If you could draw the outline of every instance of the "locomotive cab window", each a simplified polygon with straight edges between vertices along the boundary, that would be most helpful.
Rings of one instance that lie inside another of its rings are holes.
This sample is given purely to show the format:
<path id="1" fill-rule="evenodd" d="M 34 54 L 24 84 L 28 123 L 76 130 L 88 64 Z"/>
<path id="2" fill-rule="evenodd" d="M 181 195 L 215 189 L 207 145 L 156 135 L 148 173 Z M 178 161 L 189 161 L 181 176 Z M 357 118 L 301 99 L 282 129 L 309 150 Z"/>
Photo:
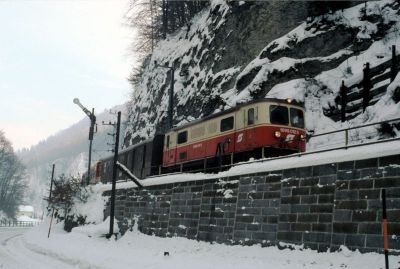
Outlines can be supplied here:
<path id="1" fill-rule="evenodd" d="M 289 124 L 289 117 L 288 108 L 284 106 L 275 105 L 271 105 L 270 108 L 270 121 L 272 124 L 287 125 Z"/>
<path id="2" fill-rule="evenodd" d="M 183 132 L 178 133 L 177 143 L 180 144 L 186 143 L 187 141 L 187 131 L 183 131 Z"/>
<path id="3" fill-rule="evenodd" d="M 221 120 L 220 131 L 223 132 L 233 129 L 234 123 L 234 117 L 232 116 Z"/>
<path id="4" fill-rule="evenodd" d="M 166 140 L 166 147 L 169 148 L 170 142 L 170 135 L 167 135 Z"/>
<path id="5" fill-rule="evenodd" d="M 255 113 L 254 108 L 249 108 L 251 109 L 248 109 L 247 121 L 247 125 L 251 125 L 255 123 Z"/>
<path id="6" fill-rule="evenodd" d="M 290 120 L 291 124 L 293 127 L 304 128 L 304 115 L 302 110 L 294 108 L 290 108 Z"/>

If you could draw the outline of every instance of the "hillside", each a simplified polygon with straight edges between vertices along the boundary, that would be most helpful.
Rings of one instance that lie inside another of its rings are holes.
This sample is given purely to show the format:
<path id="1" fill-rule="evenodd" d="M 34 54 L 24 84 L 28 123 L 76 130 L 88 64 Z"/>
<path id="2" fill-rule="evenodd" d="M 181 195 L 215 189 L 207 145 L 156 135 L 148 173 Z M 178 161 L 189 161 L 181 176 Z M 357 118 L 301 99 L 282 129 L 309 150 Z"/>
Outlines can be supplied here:
<path id="1" fill-rule="evenodd" d="M 194 18 L 189 25 L 159 43 L 144 65 L 144 71 L 140 81 L 134 87 L 134 94 L 125 141 L 127 145 L 145 139 L 165 130 L 168 104 L 168 91 L 170 83 L 170 73 L 159 65 L 175 66 L 174 107 L 174 125 L 178 126 L 195 119 L 232 107 L 239 103 L 266 97 L 292 98 L 305 103 L 307 114 L 307 128 L 317 133 L 365 123 L 394 118 L 400 116 L 398 104 L 392 98 L 398 82 L 380 94 L 364 113 L 358 111 L 347 121 L 342 123 L 328 117 L 326 112 L 333 109 L 338 109 L 337 96 L 343 79 L 347 85 L 360 81 L 363 73 L 363 66 L 367 61 L 373 67 L 390 60 L 392 44 L 400 48 L 396 41 L 400 24 L 399 3 L 391 0 L 372 1 L 320 16 L 308 17 L 307 2 L 227 2 L 221 1 L 211 1 L 211 5 Z M 385 80 L 385 89 L 391 81 Z M 309 147 L 313 147 L 312 140 Z"/>
<path id="2" fill-rule="evenodd" d="M 48 188 L 50 180 L 52 164 L 55 164 L 55 175 L 56 179 L 61 174 L 77 176 L 81 176 L 87 169 L 89 143 L 88 138 L 89 121 L 87 117 L 66 129 L 62 130 L 50 137 L 27 150 L 16 152 L 26 166 L 29 184 L 28 202 L 38 208 L 42 207 L 42 198 L 48 195 Z M 94 164 L 98 159 L 111 154 L 112 146 L 107 144 L 113 144 L 113 138 L 107 133 L 113 133 L 113 128 L 110 126 L 102 126 L 103 121 L 107 123 L 116 121 L 116 115 L 108 113 L 110 111 L 104 111 L 96 114 L 98 127 L 93 141 L 92 164 Z M 122 111 L 122 120 L 126 120 L 126 105 L 120 105 L 112 108 L 111 111 Z M 122 125 L 120 130 L 124 131 L 125 125 Z"/>

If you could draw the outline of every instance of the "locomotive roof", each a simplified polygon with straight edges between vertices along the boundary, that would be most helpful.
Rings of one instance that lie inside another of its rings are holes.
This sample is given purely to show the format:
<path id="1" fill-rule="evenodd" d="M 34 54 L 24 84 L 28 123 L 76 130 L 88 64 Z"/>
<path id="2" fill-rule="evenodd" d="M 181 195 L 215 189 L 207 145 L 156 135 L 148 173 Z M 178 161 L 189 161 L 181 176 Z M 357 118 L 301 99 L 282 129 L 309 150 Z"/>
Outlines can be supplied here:
<path id="1" fill-rule="evenodd" d="M 118 151 L 118 154 L 122 154 L 135 148 L 140 146 L 144 144 L 146 144 L 154 140 L 156 136 L 160 135 L 158 134 L 155 135 L 155 136 L 146 140 L 142 141 L 139 143 L 134 144 L 127 147 Z M 114 157 L 114 154 L 110 154 L 103 158 L 99 159 L 99 161 L 105 161 Z"/>
<path id="2" fill-rule="evenodd" d="M 167 133 L 173 131 L 181 130 L 201 122 L 221 116 L 236 111 L 245 106 L 250 105 L 256 103 L 266 102 L 283 104 L 290 105 L 298 106 L 299 107 L 304 108 L 304 104 L 296 101 L 295 100 L 287 101 L 287 99 L 267 98 L 262 98 L 264 99 L 259 99 L 250 101 L 245 103 L 242 103 L 236 106 L 220 112 L 213 114 L 207 116 L 190 122 L 186 124 L 172 128 L 165 133 Z"/>

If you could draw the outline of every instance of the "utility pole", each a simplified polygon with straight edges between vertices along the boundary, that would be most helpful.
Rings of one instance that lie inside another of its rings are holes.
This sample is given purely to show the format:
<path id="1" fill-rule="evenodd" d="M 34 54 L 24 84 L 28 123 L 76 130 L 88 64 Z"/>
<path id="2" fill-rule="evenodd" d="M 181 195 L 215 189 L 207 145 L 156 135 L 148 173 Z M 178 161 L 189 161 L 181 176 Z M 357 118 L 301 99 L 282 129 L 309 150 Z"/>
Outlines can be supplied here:
<path id="1" fill-rule="evenodd" d="M 92 108 L 92 112 L 91 112 L 85 107 L 81 104 L 78 98 L 74 98 L 73 101 L 76 104 L 80 107 L 89 118 L 90 119 L 89 138 L 89 147 L 88 168 L 86 182 L 87 186 L 90 182 L 90 174 L 91 160 L 92 144 L 94 133 L 94 127 L 96 123 L 96 117 L 94 114 L 94 108 Z"/>
<path id="2" fill-rule="evenodd" d="M 174 73 L 175 71 L 174 64 L 172 64 L 172 67 L 166 67 L 169 68 L 171 75 L 170 87 L 169 98 L 168 116 L 169 128 L 172 129 L 173 127 L 173 114 L 174 98 L 173 100 L 174 94 Z"/>
<path id="3" fill-rule="evenodd" d="M 157 61 L 155 61 L 155 65 L 156 67 L 165 68 L 169 69 L 171 76 L 169 94 L 169 100 L 167 116 L 168 120 L 168 129 L 172 129 L 173 127 L 173 121 L 174 101 L 174 80 L 175 66 L 173 62 L 172 65 L 172 66 L 165 65 L 161 65 L 157 64 Z"/>
<path id="4" fill-rule="evenodd" d="M 117 171 L 118 167 L 117 166 L 118 156 L 119 140 L 120 130 L 121 112 L 118 112 L 117 123 L 116 132 L 116 136 L 114 152 L 113 168 L 112 187 L 111 195 L 110 208 L 110 224 L 109 233 L 107 237 L 109 238 L 113 235 L 114 231 L 113 232 L 115 209 L 115 201 L 116 183 Z"/>

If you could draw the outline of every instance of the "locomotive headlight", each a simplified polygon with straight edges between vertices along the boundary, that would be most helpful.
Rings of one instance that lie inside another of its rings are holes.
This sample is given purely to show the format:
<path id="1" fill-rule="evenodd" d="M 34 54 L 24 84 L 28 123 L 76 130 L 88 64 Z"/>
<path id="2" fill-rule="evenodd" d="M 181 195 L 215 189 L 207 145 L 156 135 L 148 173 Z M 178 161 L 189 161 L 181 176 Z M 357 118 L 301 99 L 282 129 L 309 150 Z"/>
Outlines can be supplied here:
<path id="1" fill-rule="evenodd" d="M 275 131 L 274 135 L 276 138 L 280 138 L 281 136 L 281 132 L 277 131 Z"/>
<path id="2" fill-rule="evenodd" d="M 305 139 L 305 135 L 301 134 L 300 136 L 301 140 L 304 140 Z"/>

